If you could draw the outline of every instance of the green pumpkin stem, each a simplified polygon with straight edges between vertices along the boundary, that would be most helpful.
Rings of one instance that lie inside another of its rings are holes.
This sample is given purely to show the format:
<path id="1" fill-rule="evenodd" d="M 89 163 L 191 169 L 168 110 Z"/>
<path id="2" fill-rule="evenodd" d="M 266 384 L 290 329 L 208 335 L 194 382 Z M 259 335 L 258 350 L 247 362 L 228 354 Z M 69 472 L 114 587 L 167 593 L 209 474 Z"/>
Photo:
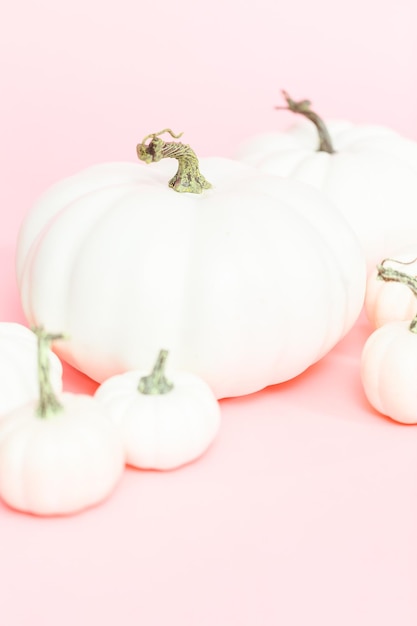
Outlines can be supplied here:
<path id="1" fill-rule="evenodd" d="M 161 395 L 167 393 L 173 389 L 173 383 L 167 380 L 165 376 L 165 363 L 169 352 L 165 350 L 161 350 L 157 358 L 156 362 L 150 375 L 142 377 L 139 381 L 138 388 L 139 392 L 146 395 Z"/>
<path id="2" fill-rule="evenodd" d="M 55 340 L 62 339 L 64 335 L 52 334 L 46 333 L 43 327 L 33 327 L 32 330 L 37 336 L 38 348 L 37 352 L 38 362 L 39 398 L 39 402 L 35 413 L 41 418 L 48 418 L 53 416 L 62 411 L 63 408 L 55 394 L 52 388 L 50 377 L 50 359 L 49 350 L 51 342 Z"/>
<path id="3" fill-rule="evenodd" d="M 166 142 L 160 138 L 161 134 L 168 133 L 174 138 L 178 139 L 183 134 L 175 135 L 171 129 L 165 129 L 157 133 L 151 134 L 145 137 L 141 143 L 137 145 L 137 154 L 138 158 L 146 163 L 150 163 L 157 162 L 165 158 L 174 158 L 178 160 L 178 169 L 174 177 L 169 181 L 168 185 L 177 192 L 184 193 L 202 193 L 204 189 L 210 189 L 212 186 L 200 172 L 198 159 L 195 153 L 188 145 L 178 142 Z M 149 143 L 145 142 L 150 139 Z"/>
<path id="4" fill-rule="evenodd" d="M 409 288 L 417 298 L 417 277 L 408 274 L 397 270 L 391 267 L 386 267 L 384 264 L 388 261 L 394 261 L 393 259 L 386 259 L 377 266 L 377 278 L 381 279 L 387 282 L 397 282 L 405 285 Z M 417 314 L 411 322 L 409 328 L 410 331 L 417 334 Z M 406 265 L 408 263 L 403 263 L 399 261 L 395 261 L 397 263 Z"/>
<path id="5" fill-rule="evenodd" d="M 414 333 L 417 334 L 417 314 L 410 323 L 409 330 Z"/>
<path id="6" fill-rule="evenodd" d="M 326 152 L 330 154 L 335 153 L 328 130 L 324 122 L 315 112 L 311 110 L 311 103 L 309 100 L 295 101 L 289 96 L 287 92 L 283 90 L 282 93 L 287 103 L 287 106 L 280 106 L 274 107 L 278 110 L 288 110 L 302 115 L 311 121 L 316 126 L 319 137 L 319 144 L 318 151 Z"/>

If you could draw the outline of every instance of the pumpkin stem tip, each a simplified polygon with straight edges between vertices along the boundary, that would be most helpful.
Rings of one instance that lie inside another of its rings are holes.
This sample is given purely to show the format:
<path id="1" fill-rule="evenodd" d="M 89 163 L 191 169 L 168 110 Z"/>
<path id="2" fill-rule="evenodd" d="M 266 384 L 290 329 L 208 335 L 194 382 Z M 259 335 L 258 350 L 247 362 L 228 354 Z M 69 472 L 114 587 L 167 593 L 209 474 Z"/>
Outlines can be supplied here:
<path id="1" fill-rule="evenodd" d="M 324 122 L 311 108 L 311 101 L 306 99 L 299 101 L 293 100 L 285 90 L 280 91 L 287 103 L 287 106 L 274 107 L 280 110 L 288 110 L 297 114 L 301 114 L 312 122 L 316 127 L 319 137 L 319 144 L 318 151 L 333 154 L 335 151 L 333 147 L 329 132 Z"/>
<path id="2" fill-rule="evenodd" d="M 138 391 L 143 394 L 148 395 L 159 395 L 167 393 L 173 389 L 173 383 L 167 380 L 165 376 L 165 364 L 168 354 L 168 350 L 160 350 L 155 364 L 150 375 L 139 378 Z"/>

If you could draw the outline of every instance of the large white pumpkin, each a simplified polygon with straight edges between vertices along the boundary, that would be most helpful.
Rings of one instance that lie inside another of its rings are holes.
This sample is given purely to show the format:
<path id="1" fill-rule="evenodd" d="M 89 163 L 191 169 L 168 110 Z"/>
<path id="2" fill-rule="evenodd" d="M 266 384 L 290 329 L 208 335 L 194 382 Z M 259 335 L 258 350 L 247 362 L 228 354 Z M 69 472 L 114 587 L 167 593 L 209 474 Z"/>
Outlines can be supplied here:
<path id="1" fill-rule="evenodd" d="M 308 183 L 324 192 L 344 214 L 356 233 L 365 251 L 369 270 L 396 249 L 415 242 L 417 227 L 417 143 L 400 135 L 389 128 L 373 125 L 359 125 L 346 121 L 330 121 L 325 123 L 312 111 L 307 101 L 295 102 L 285 93 L 289 109 L 308 118 L 282 132 L 264 133 L 248 139 L 238 148 L 235 157 L 242 161 L 257 167 L 266 173 L 282 176 Z M 321 140 L 318 130 L 325 132 L 327 128 L 328 141 Z"/>
<path id="2" fill-rule="evenodd" d="M 226 159 L 214 158 L 200 160 L 201 170 L 213 186 L 202 193 L 177 193 L 166 184 L 177 163 L 171 160 L 151 165 L 140 163 L 111 163 L 96 165 L 56 184 L 43 195 L 24 220 L 17 245 L 17 273 L 23 308 L 30 323 L 63 333 L 70 339 L 56 344 L 54 349 L 65 360 L 99 382 L 126 370 L 146 369 L 161 346 L 170 352 L 171 367 L 196 373 L 210 385 L 217 398 L 247 394 L 295 377 L 323 356 L 346 334 L 357 318 L 363 305 L 366 275 L 364 258 L 357 240 L 344 218 L 319 192 L 303 184 L 266 175 L 245 164 Z"/>

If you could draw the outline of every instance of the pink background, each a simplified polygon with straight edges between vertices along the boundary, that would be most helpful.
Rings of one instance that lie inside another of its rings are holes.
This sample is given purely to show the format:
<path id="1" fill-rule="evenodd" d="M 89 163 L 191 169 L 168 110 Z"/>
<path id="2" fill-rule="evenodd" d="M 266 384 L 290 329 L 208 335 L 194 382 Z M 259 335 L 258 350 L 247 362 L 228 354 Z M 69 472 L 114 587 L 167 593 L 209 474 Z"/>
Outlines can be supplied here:
<path id="1" fill-rule="evenodd" d="M 380 417 L 367 405 L 360 385 L 358 363 L 363 342 L 371 330 L 363 316 L 348 337 L 320 363 L 294 381 L 245 398 L 222 401 L 222 433 L 203 459 L 174 473 L 126 472 L 116 494 L 102 506 L 71 518 L 44 520 L 14 513 L 0 503 L 0 620 L 7 626 L 98 625 L 195 626 L 393 626 L 414 626 L 417 622 L 417 430 Z M 92 0 L 15 0 L 2 7 L 0 25 L 0 216 L 0 321 L 23 321 L 14 276 L 14 248 L 20 222 L 37 196 L 51 183 L 88 165 L 106 160 L 135 160 L 135 145 L 147 134 L 171 125 L 200 155 L 231 155 L 239 142 L 254 133 L 288 126 L 294 120 L 289 113 L 273 111 L 283 87 L 295 98 L 309 97 L 322 116 L 388 125 L 417 141 L 416 6 L 411 0 L 397 0 L 395 6 L 375 0 L 352 0 L 344 5 L 326 0 L 293 3 L 259 0 L 253 5 L 235 0 L 213 0 L 205 5 L 192 0 L 119 0 L 115 2 Z M 68 390 L 93 392 L 95 384 L 67 367 L 64 376 Z"/>

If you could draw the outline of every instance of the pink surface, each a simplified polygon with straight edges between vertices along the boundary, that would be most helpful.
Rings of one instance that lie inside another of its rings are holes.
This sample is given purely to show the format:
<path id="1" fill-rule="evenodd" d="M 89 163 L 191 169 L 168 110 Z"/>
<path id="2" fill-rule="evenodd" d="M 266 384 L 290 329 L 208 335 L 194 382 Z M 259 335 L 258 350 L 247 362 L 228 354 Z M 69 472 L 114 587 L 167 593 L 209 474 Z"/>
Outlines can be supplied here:
<path id="1" fill-rule="evenodd" d="M 349 335 L 325 359 L 296 380 L 247 397 L 221 402 L 222 426 L 219 438 L 200 461 L 168 474 L 127 470 L 115 494 L 105 504 L 71 518 L 41 519 L 15 513 L 0 503 L 0 616 L 3 626 L 137 625 L 204 626 L 414 626 L 417 622 L 417 427 L 399 425 L 376 414 L 366 402 L 359 380 L 359 355 L 370 328 L 363 316 Z M 3 83 L 0 104 L 0 321 L 23 321 L 14 278 L 14 248 L 20 221 L 36 197 L 51 183 L 97 161 L 135 159 L 135 145 L 146 135 L 169 125 L 201 154 L 232 155 L 238 142 L 253 133 L 288 126 L 292 115 L 273 111 L 283 87 L 295 98 L 309 97 L 323 116 L 386 124 L 416 140 L 417 89 L 415 75 L 417 7 L 408 0 L 398 0 L 394 9 L 375 0 L 353 0 L 344 6 L 325 0 L 282 5 L 275 0 L 258 0 L 256 7 L 233 0 L 214 0 L 206 6 L 188 0 L 147 2 L 120 0 L 117 4 L 86 0 L 58 3 L 51 0 L 17 0 L 4 8 L 0 25 L 0 70 Z M 66 366 L 65 389 L 92 393 L 97 385 Z"/>

